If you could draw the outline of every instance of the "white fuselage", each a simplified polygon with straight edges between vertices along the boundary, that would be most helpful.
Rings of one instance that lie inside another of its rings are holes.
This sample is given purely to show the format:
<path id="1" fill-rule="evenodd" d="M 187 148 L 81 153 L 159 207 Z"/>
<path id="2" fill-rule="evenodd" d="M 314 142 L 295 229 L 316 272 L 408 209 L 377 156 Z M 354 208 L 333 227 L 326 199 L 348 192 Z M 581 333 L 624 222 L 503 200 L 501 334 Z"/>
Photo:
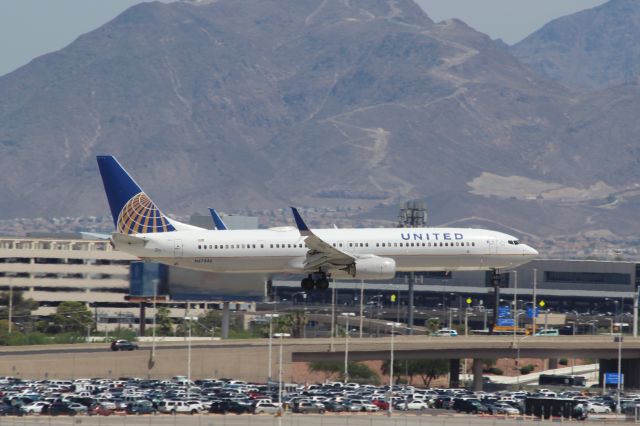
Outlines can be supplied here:
<path id="1" fill-rule="evenodd" d="M 450 228 L 368 228 L 364 229 L 314 229 L 313 233 L 327 243 L 353 256 L 373 255 L 395 259 L 397 271 L 483 270 L 512 268 L 527 262 L 539 253 L 525 244 L 519 244 L 516 238 L 500 232 L 478 229 Z M 195 230 L 135 235 L 145 240 L 145 244 L 129 244 L 113 239 L 117 248 L 142 258 L 191 269 L 227 273 L 261 273 L 268 274 L 305 272 L 304 265 L 308 249 L 297 228 L 283 227 L 264 230 L 209 231 Z M 332 275 L 345 276 L 341 270 L 331 270 Z"/>

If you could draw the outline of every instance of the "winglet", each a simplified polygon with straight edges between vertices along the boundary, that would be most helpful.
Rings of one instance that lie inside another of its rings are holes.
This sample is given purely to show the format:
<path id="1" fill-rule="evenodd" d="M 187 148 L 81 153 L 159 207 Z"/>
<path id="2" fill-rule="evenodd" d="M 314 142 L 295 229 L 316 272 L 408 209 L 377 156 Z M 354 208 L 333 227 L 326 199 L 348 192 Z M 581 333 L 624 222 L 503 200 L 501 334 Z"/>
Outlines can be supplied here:
<path id="1" fill-rule="evenodd" d="M 291 207 L 297 227 L 301 233 L 311 232 L 302 218 L 298 211 L 295 207 Z"/>
<path id="2" fill-rule="evenodd" d="M 218 230 L 228 230 L 228 229 L 215 209 L 211 208 L 209 208 L 209 210 L 216 228 Z"/>

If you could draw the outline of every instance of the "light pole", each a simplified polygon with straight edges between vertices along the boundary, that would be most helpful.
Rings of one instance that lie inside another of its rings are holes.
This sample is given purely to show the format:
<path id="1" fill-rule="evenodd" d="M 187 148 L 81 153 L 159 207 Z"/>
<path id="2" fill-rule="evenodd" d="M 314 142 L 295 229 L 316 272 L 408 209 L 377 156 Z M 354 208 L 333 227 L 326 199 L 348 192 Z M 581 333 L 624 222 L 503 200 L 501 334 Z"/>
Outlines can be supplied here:
<path id="1" fill-rule="evenodd" d="M 13 301 L 13 282 L 11 277 L 9 277 L 9 298 L 8 302 L 9 306 L 8 319 L 8 333 L 11 334 L 12 332 L 12 323 Z"/>
<path id="2" fill-rule="evenodd" d="M 361 280 L 360 291 L 360 317 L 359 334 L 359 338 L 363 338 L 364 308 L 364 282 L 365 281 Z"/>
<path id="3" fill-rule="evenodd" d="M 403 325 L 396 322 L 389 322 L 385 324 L 391 327 L 390 362 L 390 381 L 389 398 L 388 415 L 391 416 L 393 412 L 393 394 L 394 372 L 394 342 L 395 328 Z"/>
<path id="4" fill-rule="evenodd" d="M 187 316 L 183 318 L 189 323 L 188 332 L 188 351 L 187 374 L 187 378 L 188 384 L 187 397 L 189 398 L 190 394 L 191 380 L 191 351 L 192 325 L 192 321 L 197 320 L 197 317 Z"/>
<path id="5" fill-rule="evenodd" d="M 335 315 L 336 293 L 336 286 L 335 279 L 332 279 L 332 286 L 331 319 L 331 323 L 330 346 L 330 351 L 333 352 L 335 351 L 334 343 L 335 325 Z"/>
<path id="6" fill-rule="evenodd" d="M 274 318 L 278 318 L 280 314 L 265 314 L 265 316 L 269 321 L 269 333 L 268 356 L 268 371 L 267 384 L 269 388 L 272 380 L 272 336 L 273 332 L 272 327 L 272 323 Z"/>
<path id="7" fill-rule="evenodd" d="M 346 335 L 345 348 L 344 371 L 344 383 L 346 384 L 348 381 L 348 362 L 349 336 L 350 332 L 349 325 L 349 317 L 355 316 L 355 314 L 351 312 L 345 312 L 345 313 L 340 314 L 346 318 Z"/>
<path id="8" fill-rule="evenodd" d="M 277 333 L 273 336 L 280 338 L 279 364 L 279 379 L 278 390 L 280 409 L 280 411 L 283 415 L 284 411 L 284 407 L 282 399 L 283 395 L 282 371 L 283 357 L 283 337 L 290 337 L 290 334 L 286 333 Z"/>
<path id="9" fill-rule="evenodd" d="M 157 305 L 157 287 L 159 280 L 157 279 L 152 280 L 153 284 L 153 312 L 154 312 L 153 316 L 152 337 L 152 344 L 151 357 L 150 355 L 151 361 L 150 365 L 153 365 L 155 361 L 156 337 Z"/>
<path id="10" fill-rule="evenodd" d="M 619 331 L 618 335 L 614 339 L 615 342 L 617 339 L 618 347 L 618 354 L 617 377 L 617 401 L 616 412 L 621 413 L 620 401 L 621 393 L 622 376 L 621 369 L 622 342 L 623 342 L 622 328 L 622 324 L 618 324 Z"/>

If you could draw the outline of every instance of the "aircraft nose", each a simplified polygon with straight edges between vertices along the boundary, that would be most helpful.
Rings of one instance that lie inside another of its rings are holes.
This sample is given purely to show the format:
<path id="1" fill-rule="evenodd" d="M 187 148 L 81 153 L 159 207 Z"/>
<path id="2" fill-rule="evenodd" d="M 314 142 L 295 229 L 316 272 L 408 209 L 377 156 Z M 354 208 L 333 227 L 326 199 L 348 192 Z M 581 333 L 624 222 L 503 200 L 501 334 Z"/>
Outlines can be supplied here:
<path id="1" fill-rule="evenodd" d="M 539 253 L 538 251 L 531 247 L 527 245 L 522 245 L 523 253 L 523 255 L 530 257 L 533 257 L 538 255 Z"/>

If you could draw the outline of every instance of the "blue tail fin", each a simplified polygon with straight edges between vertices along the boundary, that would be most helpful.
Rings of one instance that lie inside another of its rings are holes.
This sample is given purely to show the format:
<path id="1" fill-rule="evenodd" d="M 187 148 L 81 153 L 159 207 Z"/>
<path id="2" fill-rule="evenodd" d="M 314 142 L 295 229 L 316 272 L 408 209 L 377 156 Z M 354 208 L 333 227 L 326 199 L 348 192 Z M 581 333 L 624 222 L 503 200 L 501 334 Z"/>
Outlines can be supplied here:
<path id="1" fill-rule="evenodd" d="M 116 229 L 119 233 L 126 234 L 169 232 L 176 230 L 170 219 L 163 215 L 153 202 L 142 190 L 113 156 L 97 156 L 97 160 Z"/>
<path id="2" fill-rule="evenodd" d="M 215 209 L 211 208 L 209 208 L 215 227 L 218 230 L 228 230 L 228 229 Z"/>

